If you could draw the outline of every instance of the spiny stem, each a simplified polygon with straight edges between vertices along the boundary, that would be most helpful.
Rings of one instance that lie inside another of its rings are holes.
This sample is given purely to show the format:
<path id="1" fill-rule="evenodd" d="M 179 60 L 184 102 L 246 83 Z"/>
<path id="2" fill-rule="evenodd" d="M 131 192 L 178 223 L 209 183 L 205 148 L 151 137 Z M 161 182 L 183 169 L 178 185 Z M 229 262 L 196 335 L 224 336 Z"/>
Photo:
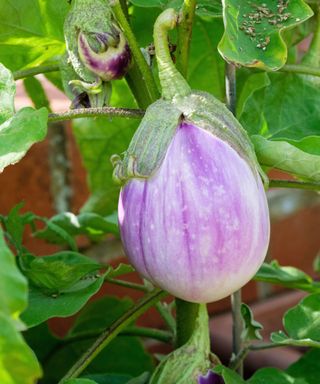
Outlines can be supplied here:
<path id="1" fill-rule="evenodd" d="M 269 179 L 269 188 L 289 188 L 302 189 L 309 190 L 320 191 L 320 183 L 318 182 L 305 182 L 293 180 L 292 180 L 291 180 Z"/>
<path id="2" fill-rule="evenodd" d="M 178 28 L 178 39 L 177 62 L 177 68 L 185 78 L 187 76 L 188 64 L 190 46 L 192 33 L 192 29 L 195 12 L 196 4 L 196 0 L 184 0 L 180 16 L 180 20 Z"/>
<path id="3" fill-rule="evenodd" d="M 104 107 L 102 108 L 87 108 L 70 110 L 65 112 L 59 113 L 50 113 L 48 119 L 49 122 L 68 120 L 79 118 L 90 117 L 99 117 L 104 116 L 113 117 L 136 118 L 140 118 L 144 115 L 145 111 L 138 109 L 120 108 L 108 107 Z"/>
<path id="4" fill-rule="evenodd" d="M 60 69 L 58 62 L 56 62 L 51 64 L 34 67 L 23 70 L 21 70 L 14 72 L 13 73 L 14 80 L 17 80 L 37 75 L 37 74 L 41 74 L 46 73 L 59 71 Z"/>
<path id="5" fill-rule="evenodd" d="M 161 341 L 167 343 L 173 342 L 172 341 L 173 336 L 172 333 L 167 331 L 145 327 L 129 326 L 119 333 L 120 335 L 129 336 L 136 336 L 149 338 Z M 84 332 L 74 335 L 72 335 L 62 340 L 63 342 L 62 347 L 68 344 L 97 337 L 104 331 L 102 330 L 94 330 Z"/>
<path id="6" fill-rule="evenodd" d="M 97 340 L 93 344 L 80 358 L 71 368 L 64 377 L 60 380 L 58 384 L 62 384 L 69 379 L 78 377 L 84 370 L 103 349 L 122 331 L 148 309 L 166 295 L 167 293 L 158 289 L 155 289 L 145 296 L 134 306 L 130 309 L 101 334 Z"/>
<path id="7" fill-rule="evenodd" d="M 115 16 L 118 22 L 122 28 L 126 37 L 133 56 L 136 63 L 139 69 L 141 76 L 141 80 L 144 81 L 147 86 L 149 93 L 150 100 L 150 104 L 155 101 L 159 98 L 159 93 L 152 73 L 150 68 L 147 63 L 141 51 L 125 14 L 119 0 L 114 0 L 112 3 L 112 8 Z"/>
<path id="8" fill-rule="evenodd" d="M 149 292 L 149 289 L 145 286 L 141 284 L 134 283 L 123 280 L 115 279 L 107 277 L 105 277 L 104 280 L 109 283 L 137 290 L 145 292 Z"/>

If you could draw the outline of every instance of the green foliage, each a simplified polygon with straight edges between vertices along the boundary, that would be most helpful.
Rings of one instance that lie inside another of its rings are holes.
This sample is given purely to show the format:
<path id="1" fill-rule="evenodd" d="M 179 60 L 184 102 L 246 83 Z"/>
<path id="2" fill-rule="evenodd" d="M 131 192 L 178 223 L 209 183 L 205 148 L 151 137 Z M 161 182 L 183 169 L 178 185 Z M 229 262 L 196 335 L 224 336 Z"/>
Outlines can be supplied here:
<path id="1" fill-rule="evenodd" d="M 241 305 L 241 314 L 244 324 L 243 332 L 242 333 L 241 337 L 244 342 L 250 341 L 255 339 L 262 340 L 262 337 L 259 331 L 263 329 L 263 326 L 258 322 L 254 319 L 253 314 L 249 306 L 243 303 Z"/>
<path id="2" fill-rule="evenodd" d="M 298 289 L 306 291 L 312 293 L 320 292 L 320 283 L 314 280 L 308 275 L 304 272 L 294 267 L 288 266 L 280 266 L 276 260 L 271 261 L 273 262 L 263 264 L 255 276 L 255 280 L 262 281 L 278 285 L 281 285 L 293 289 Z"/>
<path id="3" fill-rule="evenodd" d="M 32 384 L 35 380 L 41 376 L 41 369 L 31 349 L 27 346 L 19 332 L 25 326 L 19 319 L 20 313 L 24 310 L 27 300 L 27 284 L 26 280 L 19 271 L 15 263 L 14 256 L 6 245 L 1 227 L 0 228 L 0 329 L 0 382 L 4 384 Z"/>
<path id="4" fill-rule="evenodd" d="M 309 384 L 318 384 L 320 381 L 320 372 L 319 368 L 320 354 L 320 349 L 311 349 L 305 353 L 299 360 L 288 367 L 287 371 L 292 377 L 304 379 Z"/>
<path id="5" fill-rule="evenodd" d="M 60 347 L 52 350 L 44 365 L 45 379 L 44 383 L 48 383 L 57 382 L 65 373 L 70 367 L 93 342 L 102 331 L 106 329 L 132 306 L 132 301 L 129 299 L 119 299 L 107 296 L 90 303 L 82 310 L 74 325 L 69 332 L 64 340 L 61 341 Z M 108 373 L 116 374 L 114 378 L 114 383 L 126 383 L 129 379 L 142 373 L 153 369 L 153 364 L 150 356 L 145 352 L 141 343 L 137 337 L 120 335 L 109 344 L 93 361 L 82 375 L 99 383 L 109 382 L 103 381 L 103 377 Z M 124 372 L 127 376 L 127 381 L 123 380 Z"/>
<path id="6" fill-rule="evenodd" d="M 287 311 L 283 320 L 284 327 L 287 334 L 281 331 L 277 333 L 272 333 L 271 340 L 275 343 L 280 344 L 301 346 L 314 347 L 320 348 L 320 329 L 319 325 L 320 317 L 320 294 L 314 294 L 306 297 L 296 306 Z"/>
<path id="7" fill-rule="evenodd" d="M 68 9 L 68 5 L 67 1 L 43 0 L 18 0 L 14 1 L 0 0 L 1 17 L 0 24 L 0 61 L 13 71 L 28 67 L 40 65 L 51 58 L 64 52 L 65 48 L 63 33 L 63 22 Z"/>
<path id="8" fill-rule="evenodd" d="M 259 85 L 249 77 L 243 88 L 244 95 L 240 97 L 242 101 L 241 106 L 238 110 L 238 117 L 253 140 L 259 161 L 265 166 L 278 168 L 308 180 L 319 181 L 320 176 L 319 149 L 319 114 L 318 105 L 313 102 L 320 97 L 320 89 L 317 84 L 309 81 L 305 76 L 287 73 L 268 74 L 270 81 L 266 80 Z M 254 82 L 255 88 L 249 85 Z M 245 88 L 253 90 L 250 93 Z"/>
<path id="9" fill-rule="evenodd" d="M 32 101 L 35 107 L 35 108 L 39 109 L 42 107 L 46 107 L 49 111 L 50 109 L 50 104 L 45 91 L 41 83 L 37 78 L 33 77 L 29 77 L 23 80 L 24 87 L 28 95 Z"/>
<path id="10" fill-rule="evenodd" d="M 224 5 L 225 33 L 219 45 L 219 51 L 226 60 L 233 63 L 251 67 L 256 67 L 271 70 L 276 70 L 280 68 L 285 64 L 287 57 L 287 47 L 281 36 L 281 31 L 294 26 L 305 21 L 313 15 L 312 9 L 301 0 L 291 0 L 286 7 L 286 1 L 282 9 L 276 6 L 280 3 L 270 0 L 260 1 L 255 3 L 241 0 L 225 0 Z"/>

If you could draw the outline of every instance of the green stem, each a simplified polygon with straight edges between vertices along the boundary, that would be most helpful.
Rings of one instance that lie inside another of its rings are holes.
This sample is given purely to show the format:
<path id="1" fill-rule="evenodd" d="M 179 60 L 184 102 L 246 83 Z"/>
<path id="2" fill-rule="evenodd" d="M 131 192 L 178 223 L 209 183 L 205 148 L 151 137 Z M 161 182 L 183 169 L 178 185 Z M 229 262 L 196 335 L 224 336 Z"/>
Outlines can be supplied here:
<path id="1" fill-rule="evenodd" d="M 159 73 L 159 77 L 162 88 L 162 95 L 164 99 L 171 100 L 176 97 L 182 97 L 190 94 L 191 90 L 188 84 L 180 72 L 176 68 L 173 63 L 171 57 L 168 44 L 168 32 L 176 26 L 178 17 L 177 13 L 172 9 L 167 9 L 159 15 L 154 25 L 154 41 Z"/>
<path id="2" fill-rule="evenodd" d="M 167 303 L 163 303 L 159 302 L 155 306 L 159 313 L 162 318 L 172 333 L 175 334 L 176 332 L 176 323 L 174 318 L 170 312 L 169 311 L 169 310 Z"/>
<path id="3" fill-rule="evenodd" d="M 120 335 L 129 336 L 136 336 L 149 338 L 161 341 L 165 343 L 171 343 L 173 336 L 171 332 L 151 328 L 143 327 L 129 326 L 119 333 Z M 81 334 L 72 335 L 62 340 L 63 344 L 62 345 L 63 348 L 67 343 L 68 344 L 97 337 L 104 331 L 102 330 L 98 330 L 94 330 L 80 333 Z"/>
<path id="4" fill-rule="evenodd" d="M 309 190 L 320 191 L 320 183 L 318 182 L 305 182 L 293 180 L 287 180 L 269 179 L 269 188 L 289 188 L 302 189 Z"/>
<path id="5" fill-rule="evenodd" d="M 188 64 L 190 45 L 191 41 L 192 31 L 193 22 L 195 14 L 196 2 L 195 0 L 185 0 L 182 7 L 180 20 L 178 28 L 178 39 L 177 62 L 177 67 L 184 77 L 187 77 Z"/>
<path id="6" fill-rule="evenodd" d="M 140 118 L 144 115 L 144 111 L 137 109 L 122 108 L 106 107 L 101 108 L 87 108 L 70 110 L 65 112 L 59 113 L 50 113 L 48 117 L 48 121 L 51 122 L 69 120 L 78 118 L 93 117 L 99 117 L 104 116 L 113 117 L 136 118 Z"/>
<path id="7" fill-rule="evenodd" d="M 69 379 L 78 377 L 84 370 L 103 349 L 122 331 L 142 314 L 167 294 L 167 293 L 158 289 L 155 289 L 145 296 L 134 306 L 130 309 L 110 326 L 109 328 L 105 330 L 93 344 L 80 358 L 71 368 L 64 377 L 60 380 L 58 384 L 62 384 Z"/>
<path id="8" fill-rule="evenodd" d="M 119 0 L 115 0 L 112 6 L 114 14 L 118 22 L 122 28 L 126 37 L 133 56 L 138 68 L 140 72 L 140 79 L 139 84 L 141 87 L 144 82 L 146 84 L 149 94 L 149 105 L 155 101 L 159 98 L 159 93 L 152 73 L 150 68 L 147 63 L 139 47 L 134 34 L 132 30 L 125 14 Z"/>
<path id="9" fill-rule="evenodd" d="M 313 76 L 320 77 L 320 68 L 307 65 L 297 64 L 288 64 L 279 69 L 279 72 L 295 73 L 300 74 L 312 75 Z"/>
<path id="10" fill-rule="evenodd" d="M 109 283 L 137 290 L 145 292 L 149 292 L 149 290 L 146 286 L 139 284 L 126 281 L 122 280 L 105 277 L 104 280 Z"/>
<path id="11" fill-rule="evenodd" d="M 46 73 L 59 71 L 60 69 L 59 64 L 56 62 L 51 64 L 34 67 L 27 69 L 14 72 L 13 73 L 14 80 L 17 80 L 33 76 L 40 74 Z"/>
<path id="12" fill-rule="evenodd" d="M 176 298 L 176 346 L 177 348 L 185 344 L 190 338 L 194 330 L 200 306 L 200 304 L 188 302 L 181 299 Z"/>

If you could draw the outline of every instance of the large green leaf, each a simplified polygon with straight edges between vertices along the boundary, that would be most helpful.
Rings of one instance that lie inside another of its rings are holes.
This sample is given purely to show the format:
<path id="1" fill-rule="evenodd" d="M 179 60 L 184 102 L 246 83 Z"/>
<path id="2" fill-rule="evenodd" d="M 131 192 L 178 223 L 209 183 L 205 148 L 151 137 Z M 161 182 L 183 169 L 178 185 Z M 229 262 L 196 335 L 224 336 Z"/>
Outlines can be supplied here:
<path id="1" fill-rule="evenodd" d="M 1 17 L 0 22 L 0 61 L 12 70 L 16 70 L 27 67 L 39 65 L 50 58 L 56 55 L 62 54 L 64 50 L 63 27 L 63 22 L 69 6 L 67 1 L 44 0 L 0 0 Z"/>
<path id="2" fill-rule="evenodd" d="M 41 369 L 33 353 L 26 344 L 18 331 L 23 325 L 19 320 L 19 316 L 21 312 L 26 307 L 27 299 L 27 282 L 16 266 L 14 256 L 6 245 L 1 227 L 0 228 L 0 382 L 4 384 L 32 384 L 41 374 Z"/>
<path id="3" fill-rule="evenodd" d="M 28 327 L 32 327 L 41 323 L 53 317 L 68 317 L 78 312 L 95 293 L 99 291 L 104 281 L 102 277 L 91 276 L 90 278 L 81 281 L 74 287 L 75 289 L 58 295 L 56 294 L 49 294 L 45 293 L 39 288 L 30 285 L 29 296 L 29 301 L 27 309 L 23 312 L 21 317 Z"/>
<path id="4" fill-rule="evenodd" d="M 225 25 L 225 32 L 218 47 L 221 54 L 227 61 L 250 67 L 256 67 L 273 70 L 281 68 L 285 63 L 287 59 L 287 47 L 281 35 L 281 31 L 301 23 L 311 17 L 313 13 L 310 7 L 301 0 L 292 0 L 289 2 L 283 2 L 283 6 L 278 7 L 279 3 L 272 0 L 260 0 L 253 2 L 238 0 L 225 0 L 223 3 L 223 9 Z"/>
<path id="5" fill-rule="evenodd" d="M 286 371 L 292 376 L 298 378 L 302 378 L 306 380 L 308 384 L 320 384 L 320 372 L 319 368 L 320 354 L 320 349 L 311 349 L 304 354 L 300 359 L 289 367 Z"/>
<path id="6" fill-rule="evenodd" d="M 0 124 L 1 124 L 14 115 L 14 98 L 16 90 L 15 82 L 14 81 L 13 76 L 9 70 L 4 66 L 0 63 Z"/>
<path id="7" fill-rule="evenodd" d="M 306 291 L 312 293 L 320 292 L 320 283 L 316 281 L 313 281 L 313 279 L 303 271 L 291 266 L 280 266 L 278 262 L 275 260 L 271 262 L 263 264 L 255 276 L 255 280 L 262 281 L 274 284 L 281 285 L 293 289 L 298 289 Z"/>
<path id="8" fill-rule="evenodd" d="M 242 99 L 242 103 L 238 110 L 238 117 L 253 139 L 259 160 L 263 165 L 280 169 L 309 180 L 319 181 L 320 157 L 320 132 L 319 128 L 320 118 L 320 108 L 317 102 L 320 96 L 320 88 L 304 76 L 286 73 L 269 74 L 270 82 L 261 83 L 261 87 L 254 82 L 253 75 L 246 80 L 243 90 L 253 85 L 253 92 L 247 92 Z"/>

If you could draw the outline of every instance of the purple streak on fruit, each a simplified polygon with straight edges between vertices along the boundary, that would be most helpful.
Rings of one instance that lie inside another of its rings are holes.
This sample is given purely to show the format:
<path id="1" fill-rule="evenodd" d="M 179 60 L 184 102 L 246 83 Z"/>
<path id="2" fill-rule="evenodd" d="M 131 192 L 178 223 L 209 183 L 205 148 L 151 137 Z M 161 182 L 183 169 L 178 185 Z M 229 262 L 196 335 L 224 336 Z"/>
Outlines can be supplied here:
<path id="1" fill-rule="evenodd" d="M 105 51 L 96 53 L 91 47 L 84 33 L 80 32 L 78 40 L 79 54 L 82 61 L 89 70 L 99 76 L 102 80 L 107 81 L 118 79 L 122 78 L 126 73 L 130 64 L 131 58 L 131 53 L 127 43 L 122 32 L 119 32 L 119 44 L 115 46 L 110 45 Z M 97 41 L 102 42 L 101 33 L 97 37 Z"/>
<path id="2" fill-rule="evenodd" d="M 119 222 L 122 239 L 128 258 L 139 272 L 153 283 L 177 297 L 193 302 L 210 302 L 224 298 L 244 285 L 252 278 L 264 260 L 269 242 L 269 217 L 266 197 L 260 178 L 229 144 L 208 132 L 191 124 L 181 122 L 160 167 L 149 179 L 130 179 L 122 189 L 119 201 Z"/>
<path id="3" fill-rule="evenodd" d="M 224 382 L 223 378 L 219 375 L 210 370 L 205 376 L 199 376 L 198 380 L 198 384 L 224 384 Z"/>

